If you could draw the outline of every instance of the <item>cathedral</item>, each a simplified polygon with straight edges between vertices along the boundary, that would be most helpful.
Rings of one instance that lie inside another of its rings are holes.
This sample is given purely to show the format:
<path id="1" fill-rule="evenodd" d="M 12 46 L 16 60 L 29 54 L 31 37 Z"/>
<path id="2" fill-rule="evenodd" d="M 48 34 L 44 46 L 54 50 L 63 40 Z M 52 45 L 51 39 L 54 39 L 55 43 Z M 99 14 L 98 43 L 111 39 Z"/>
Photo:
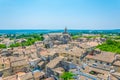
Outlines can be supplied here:
<path id="1" fill-rule="evenodd" d="M 44 42 L 43 40 L 44 45 L 48 48 L 50 48 L 54 45 L 65 44 L 69 43 L 70 40 L 71 42 L 71 37 L 67 31 L 67 30 L 66 26 L 63 33 L 53 33 L 45 34 L 44 37 Z"/>

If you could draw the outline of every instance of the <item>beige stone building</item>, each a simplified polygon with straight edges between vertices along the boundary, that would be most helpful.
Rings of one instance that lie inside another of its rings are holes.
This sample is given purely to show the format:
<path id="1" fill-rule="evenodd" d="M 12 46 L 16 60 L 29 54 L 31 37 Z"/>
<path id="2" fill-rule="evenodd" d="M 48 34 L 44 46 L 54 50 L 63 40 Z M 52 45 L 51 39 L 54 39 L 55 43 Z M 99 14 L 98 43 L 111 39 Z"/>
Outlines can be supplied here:
<path id="1" fill-rule="evenodd" d="M 98 78 L 106 80 L 109 76 L 110 79 L 117 80 L 118 80 L 120 76 L 119 74 L 120 72 L 120 60 L 119 62 L 120 58 L 119 55 L 120 57 L 120 55 L 116 54 L 118 55 L 114 54 L 116 53 L 108 52 L 101 51 L 97 53 L 95 52 L 94 52 L 86 56 L 84 60 L 85 60 L 85 62 L 88 66 L 89 67 L 84 69 L 86 69 L 86 73 L 90 73 L 93 72 L 96 74 L 94 75 L 98 77 Z"/>

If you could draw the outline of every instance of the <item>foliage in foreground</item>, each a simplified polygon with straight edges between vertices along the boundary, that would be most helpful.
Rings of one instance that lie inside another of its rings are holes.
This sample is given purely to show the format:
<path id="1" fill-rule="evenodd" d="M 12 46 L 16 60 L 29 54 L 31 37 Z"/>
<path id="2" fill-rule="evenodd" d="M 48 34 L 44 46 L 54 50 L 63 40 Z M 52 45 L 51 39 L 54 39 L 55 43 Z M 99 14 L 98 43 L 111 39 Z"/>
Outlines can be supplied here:
<path id="1" fill-rule="evenodd" d="M 111 40 L 107 40 L 106 42 L 102 44 L 97 46 L 97 48 L 98 48 L 103 51 L 113 52 L 119 54 L 120 54 L 120 42 L 119 41 Z"/>
<path id="2" fill-rule="evenodd" d="M 61 76 L 62 79 L 65 80 L 69 80 L 73 78 L 74 74 L 71 72 L 64 72 Z"/>
<path id="3" fill-rule="evenodd" d="M 0 48 L 6 48 L 6 45 L 4 44 L 0 44 Z"/>

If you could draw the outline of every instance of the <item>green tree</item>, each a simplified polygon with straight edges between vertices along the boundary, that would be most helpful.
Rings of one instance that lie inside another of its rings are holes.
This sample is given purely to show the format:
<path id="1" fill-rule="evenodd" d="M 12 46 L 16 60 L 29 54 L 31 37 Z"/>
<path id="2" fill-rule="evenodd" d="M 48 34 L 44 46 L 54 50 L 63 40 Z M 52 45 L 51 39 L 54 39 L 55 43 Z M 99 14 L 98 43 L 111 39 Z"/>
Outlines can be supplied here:
<path id="1" fill-rule="evenodd" d="M 14 43 L 16 44 L 11 44 L 10 47 L 17 47 L 22 45 L 19 43 Z"/>
<path id="2" fill-rule="evenodd" d="M 65 80 L 69 80 L 73 78 L 74 74 L 71 72 L 64 72 L 61 76 L 62 79 Z"/>
<path id="3" fill-rule="evenodd" d="M 111 40 L 107 40 L 106 42 L 102 44 L 97 46 L 97 48 L 98 48 L 103 51 L 113 52 L 119 54 L 120 54 L 120 42 L 119 41 Z"/>
<path id="4" fill-rule="evenodd" d="M 24 46 L 28 46 L 32 45 L 37 41 L 43 41 L 44 39 L 43 34 L 21 34 L 23 35 L 18 35 L 16 38 L 18 39 L 23 38 L 27 40 L 27 41 L 24 42 L 11 44 L 9 47 L 15 47 Z M 13 39 L 12 36 L 11 39 Z"/>
<path id="5" fill-rule="evenodd" d="M 0 44 L 0 48 L 6 48 L 6 45 L 4 44 Z"/>

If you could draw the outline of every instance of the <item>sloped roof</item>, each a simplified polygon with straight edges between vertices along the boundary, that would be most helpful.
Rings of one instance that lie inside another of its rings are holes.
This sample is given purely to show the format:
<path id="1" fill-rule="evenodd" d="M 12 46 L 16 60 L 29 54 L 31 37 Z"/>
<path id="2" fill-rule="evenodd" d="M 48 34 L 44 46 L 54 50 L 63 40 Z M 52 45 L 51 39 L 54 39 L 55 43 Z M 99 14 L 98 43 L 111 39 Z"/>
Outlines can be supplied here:
<path id="1" fill-rule="evenodd" d="M 33 78 L 33 76 L 31 72 L 27 73 L 24 74 L 19 76 L 19 75 L 17 76 L 21 79 L 19 80 L 28 80 Z"/>
<path id="2" fill-rule="evenodd" d="M 37 78 L 45 75 L 45 73 L 44 72 L 36 71 L 32 74 L 34 74 L 34 78 Z"/>
<path id="3" fill-rule="evenodd" d="M 120 66 L 120 61 L 115 61 L 113 64 L 113 65 Z"/>
<path id="4" fill-rule="evenodd" d="M 110 52 L 102 52 L 99 54 L 91 55 L 87 55 L 86 58 L 97 60 L 104 61 L 104 62 L 108 62 L 112 63 L 115 58 L 114 59 L 115 54 Z"/>
<path id="5" fill-rule="evenodd" d="M 62 57 L 58 57 L 54 59 L 49 62 L 46 66 L 50 68 L 54 68 L 63 58 Z"/>
<path id="6" fill-rule="evenodd" d="M 19 60 L 21 61 L 12 62 L 11 66 L 15 66 L 13 67 L 18 66 L 25 65 L 29 64 L 27 60 Z"/>
<path id="7" fill-rule="evenodd" d="M 17 75 L 13 75 L 11 76 L 9 76 L 2 79 L 4 80 L 18 80 L 16 76 Z"/>
<path id="8" fill-rule="evenodd" d="M 56 80 L 52 77 L 48 77 L 50 78 L 44 79 L 47 80 Z"/>

